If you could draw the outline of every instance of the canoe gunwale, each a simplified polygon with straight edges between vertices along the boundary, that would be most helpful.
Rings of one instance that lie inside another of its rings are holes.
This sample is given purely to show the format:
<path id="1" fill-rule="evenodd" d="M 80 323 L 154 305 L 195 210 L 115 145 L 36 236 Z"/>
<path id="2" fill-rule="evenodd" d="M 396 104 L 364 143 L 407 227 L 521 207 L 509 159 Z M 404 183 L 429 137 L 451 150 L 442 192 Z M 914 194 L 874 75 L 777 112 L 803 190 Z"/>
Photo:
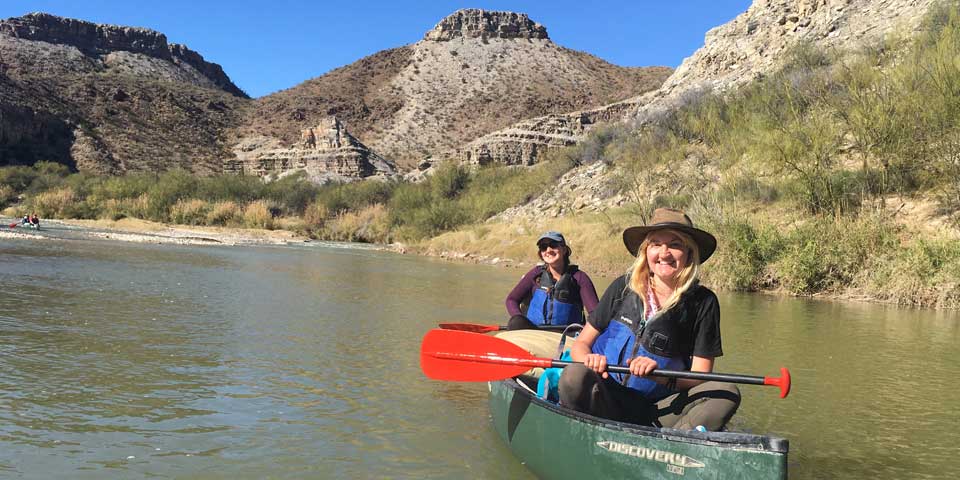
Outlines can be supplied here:
<path id="1" fill-rule="evenodd" d="M 553 413 L 596 427 L 600 427 L 622 432 L 631 435 L 657 438 L 669 441 L 676 441 L 722 448 L 749 450 L 787 454 L 789 449 L 789 441 L 785 438 L 739 432 L 701 432 L 694 430 L 684 430 L 643 426 L 606 419 L 569 409 L 540 398 L 519 378 L 491 382 L 491 390 L 494 383 L 499 383 L 518 394 L 529 397 L 530 402 Z"/>

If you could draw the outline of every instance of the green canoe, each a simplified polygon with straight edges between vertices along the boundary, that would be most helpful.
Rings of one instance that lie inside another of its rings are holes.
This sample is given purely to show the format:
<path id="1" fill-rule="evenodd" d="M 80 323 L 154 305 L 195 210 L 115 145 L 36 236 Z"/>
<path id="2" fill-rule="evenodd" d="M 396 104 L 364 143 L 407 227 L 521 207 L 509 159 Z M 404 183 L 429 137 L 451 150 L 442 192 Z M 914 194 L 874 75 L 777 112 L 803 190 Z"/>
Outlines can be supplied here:
<path id="1" fill-rule="evenodd" d="M 490 391 L 489 401 L 495 429 L 516 456 L 539 478 L 552 480 L 575 479 L 787 479 L 788 440 L 780 438 L 733 432 L 702 432 L 640 426 L 607 420 L 570 410 L 540 399 L 528 386 L 516 378 L 489 383 Z"/>

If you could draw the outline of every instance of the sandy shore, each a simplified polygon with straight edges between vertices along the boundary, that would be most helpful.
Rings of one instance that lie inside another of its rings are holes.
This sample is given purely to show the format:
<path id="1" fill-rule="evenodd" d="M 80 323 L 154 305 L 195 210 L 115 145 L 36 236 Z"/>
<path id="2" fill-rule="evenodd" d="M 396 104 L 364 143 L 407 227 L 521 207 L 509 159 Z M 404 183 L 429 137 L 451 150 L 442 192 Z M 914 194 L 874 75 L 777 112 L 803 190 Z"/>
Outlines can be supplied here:
<path id="1" fill-rule="evenodd" d="M 196 245 L 214 245 L 288 244 L 286 243 L 308 241 L 308 239 L 289 231 L 232 228 L 220 227 L 200 227 L 174 226 L 153 222 L 129 218 L 116 221 L 106 220 L 43 220 L 39 231 L 17 225 L 15 228 L 6 228 L 16 219 L 3 219 L 5 223 L 0 231 L 0 238 L 59 239 L 84 238 L 99 238 L 141 243 Z"/>

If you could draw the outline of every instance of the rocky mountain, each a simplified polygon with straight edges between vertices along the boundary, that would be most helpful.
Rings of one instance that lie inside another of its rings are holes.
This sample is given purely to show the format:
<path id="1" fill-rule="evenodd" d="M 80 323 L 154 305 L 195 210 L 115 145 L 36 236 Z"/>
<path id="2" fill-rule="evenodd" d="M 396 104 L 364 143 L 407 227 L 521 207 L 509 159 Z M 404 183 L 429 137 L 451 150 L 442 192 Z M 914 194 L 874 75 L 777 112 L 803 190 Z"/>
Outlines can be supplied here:
<path id="1" fill-rule="evenodd" d="M 480 156 L 487 155 L 505 163 L 529 164 L 537 152 L 563 145 L 573 145 L 583 140 L 594 125 L 605 123 L 632 123 L 649 121 L 687 101 L 688 96 L 713 91 L 728 91 L 778 69 L 790 50 L 805 43 L 817 49 L 854 52 L 895 32 L 909 34 L 917 29 L 923 16 L 937 0 L 755 0 L 748 10 L 729 22 L 707 32 L 704 45 L 683 63 L 658 89 L 612 104 L 589 110 L 529 119 L 476 139 L 460 151 L 461 161 L 473 161 Z M 547 205 L 566 205 L 566 211 L 554 210 L 552 214 L 559 215 L 582 209 L 598 210 L 627 201 L 623 194 L 614 187 L 610 169 L 605 165 L 593 165 L 575 169 L 562 178 L 558 187 L 524 205 L 503 212 L 498 218 L 505 219 L 519 217 L 534 218 L 541 215 Z"/>
<path id="2" fill-rule="evenodd" d="M 257 100 L 250 100 L 218 66 L 183 45 L 169 43 L 163 34 L 149 29 L 100 24 L 37 13 L 0 21 L 0 165 L 27 164 L 49 159 L 82 170 L 110 174 L 138 171 L 156 171 L 179 167 L 203 174 L 227 171 L 279 176 L 302 169 L 316 180 L 395 174 L 395 161 L 406 169 L 424 160 L 453 157 L 471 140 L 527 118 L 596 106 L 643 93 L 659 86 L 672 70 L 664 67 L 621 68 L 585 53 L 562 48 L 551 41 L 545 28 L 519 13 L 461 10 L 442 20 L 417 43 L 380 52 L 292 88 Z"/>
<path id="3" fill-rule="evenodd" d="M 180 167 L 205 174 L 222 170 L 222 159 L 230 154 L 223 135 L 227 128 L 238 123 L 239 112 L 250 100 L 227 76 L 219 65 L 205 61 L 201 55 L 182 45 L 168 43 L 164 35 L 148 29 L 97 24 L 40 13 L 0 21 L 0 165 L 31 164 L 42 159 L 59 162 L 82 170 L 111 174 L 133 171 L 154 171 Z"/>
<path id="4" fill-rule="evenodd" d="M 458 11 L 443 19 L 417 43 L 380 52 L 292 88 L 257 100 L 237 134 L 238 138 L 267 138 L 288 146 L 298 141 L 301 131 L 330 116 L 336 116 L 355 137 L 382 156 L 404 167 L 410 167 L 426 159 L 453 157 L 462 146 L 479 137 L 528 118 L 603 105 L 657 88 L 672 70 L 666 67 L 630 68 L 615 66 L 588 54 L 567 49 L 552 43 L 545 28 L 523 14 L 472 9 Z M 257 158 L 257 151 L 247 151 L 248 158 Z"/>
<path id="5" fill-rule="evenodd" d="M 684 94 L 691 91 L 724 91 L 741 85 L 779 68 L 790 50 L 802 44 L 808 44 L 821 51 L 843 51 L 854 52 L 859 48 L 877 43 L 887 35 L 898 32 L 908 35 L 917 29 L 923 17 L 936 0 L 755 0 L 748 10 L 731 21 L 706 32 L 704 46 L 684 61 L 659 89 L 629 101 L 638 106 L 624 118 L 643 118 L 658 111 L 671 108 L 681 102 Z"/>

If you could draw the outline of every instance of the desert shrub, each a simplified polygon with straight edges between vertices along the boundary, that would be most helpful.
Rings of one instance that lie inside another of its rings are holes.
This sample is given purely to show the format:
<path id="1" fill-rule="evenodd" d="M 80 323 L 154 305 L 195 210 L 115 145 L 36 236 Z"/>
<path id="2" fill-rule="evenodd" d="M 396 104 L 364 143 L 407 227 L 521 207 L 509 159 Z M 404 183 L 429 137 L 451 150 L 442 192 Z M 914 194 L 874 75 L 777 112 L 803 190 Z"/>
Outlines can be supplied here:
<path id="1" fill-rule="evenodd" d="M 480 222 L 515 205 L 522 204 L 543 193 L 546 188 L 554 182 L 556 173 L 552 163 L 547 161 L 531 168 L 491 165 L 480 168 L 473 175 L 467 188 L 458 199 L 459 204 L 466 214 L 469 222 Z"/>
<path id="2" fill-rule="evenodd" d="M 315 202 L 306 207 L 303 214 L 303 220 L 307 229 L 312 231 L 316 231 L 322 229 L 326 223 L 329 215 L 329 212 L 324 204 L 319 202 Z"/>
<path id="3" fill-rule="evenodd" d="M 244 226 L 251 228 L 274 229 L 274 217 L 273 212 L 276 207 L 269 202 L 264 200 L 257 200 L 248 204 L 243 211 L 243 220 Z"/>
<path id="4" fill-rule="evenodd" d="M 333 214 L 351 211 L 358 211 L 371 205 L 378 204 L 386 204 L 391 197 L 393 190 L 400 184 L 390 181 L 362 181 L 343 184 L 332 184 L 321 187 L 314 200 L 324 205 L 328 212 Z"/>
<path id="5" fill-rule="evenodd" d="M 208 215 L 211 211 L 211 206 L 207 201 L 198 199 L 183 199 L 178 201 L 171 207 L 170 214 L 170 218 L 173 223 L 188 225 L 202 225 L 206 224 Z"/>
<path id="6" fill-rule="evenodd" d="M 72 210 L 78 200 L 72 188 L 64 187 L 39 193 L 32 197 L 29 207 L 31 211 L 44 218 L 71 218 Z"/>
<path id="7" fill-rule="evenodd" d="M 214 203 L 210 208 L 205 220 L 207 225 L 226 226 L 230 226 L 240 224 L 243 218 L 243 210 L 236 202 L 229 200 Z"/>
<path id="8" fill-rule="evenodd" d="M 71 174 L 69 167 L 60 163 L 48 161 L 38 161 L 32 166 L 39 176 L 50 176 L 63 178 Z"/>
<path id="9" fill-rule="evenodd" d="M 12 186 L 4 184 L 0 184 L 0 209 L 6 208 L 16 197 L 16 191 Z"/>
<path id="10" fill-rule="evenodd" d="M 412 220 L 408 223 L 415 228 L 420 238 L 430 237 L 455 228 L 462 225 L 468 221 L 468 216 L 456 202 L 449 201 L 436 201 L 432 202 L 425 208 L 420 209 L 414 213 Z"/>
<path id="11" fill-rule="evenodd" d="M 358 212 L 346 212 L 326 223 L 326 230 L 328 237 L 334 240 L 371 243 L 390 243 L 390 226 L 387 212 L 383 205 L 377 204 L 363 209 Z"/>
<path id="12" fill-rule="evenodd" d="M 947 238 L 922 238 L 904 247 L 891 250 L 885 255 L 874 257 L 871 263 L 871 268 L 863 273 L 856 286 L 870 292 L 874 292 L 879 299 L 899 304 L 941 308 L 960 308 L 960 245 L 955 240 Z"/>
<path id="13" fill-rule="evenodd" d="M 263 198 L 271 200 L 286 213 L 292 215 L 301 215 L 306 207 L 315 199 L 319 191 L 319 187 L 307 180 L 303 172 L 266 183 L 263 187 Z"/>
<path id="14" fill-rule="evenodd" d="M 784 241 L 776 228 L 763 224 L 756 225 L 739 215 L 732 215 L 711 226 L 718 238 L 723 238 L 723 248 L 718 251 L 717 258 L 712 260 L 710 282 L 721 288 L 749 291 L 774 287 L 773 280 L 767 276 L 767 266 L 777 259 L 782 249 Z"/>
<path id="15" fill-rule="evenodd" d="M 785 234 L 783 251 L 772 267 L 778 283 L 791 293 L 802 295 L 837 291 L 852 284 L 861 272 L 869 268 L 868 258 L 883 256 L 898 248 L 899 242 L 895 235 L 896 229 L 880 216 L 864 215 L 860 217 L 836 219 L 831 217 L 816 217 Z"/>
<path id="16" fill-rule="evenodd" d="M 197 188 L 199 181 L 196 176 L 183 170 L 172 170 L 160 175 L 146 193 L 148 200 L 148 206 L 146 212 L 146 219 L 162 222 L 170 221 L 170 212 L 172 207 L 182 199 L 192 197 Z"/>
<path id="17" fill-rule="evenodd" d="M 436 199 L 451 199 L 457 196 L 467 185 L 470 179 L 469 172 L 463 167 L 453 162 L 449 162 L 441 165 L 434 174 L 429 177 L 427 181 L 431 194 Z"/>
<path id="18" fill-rule="evenodd" d="M 391 224 L 400 226 L 405 223 L 414 216 L 417 211 L 427 208 L 432 201 L 432 197 L 428 188 L 421 184 L 401 184 L 394 191 L 387 205 Z"/>
<path id="19" fill-rule="evenodd" d="M 101 199 L 130 199 L 139 197 L 147 192 L 152 185 L 156 183 L 156 179 L 153 175 L 139 174 L 130 174 L 122 176 L 105 177 L 90 194 Z"/>
<path id="20" fill-rule="evenodd" d="M 16 194 L 26 191 L 38 174 L 33 168 L 24 166 L 9 166 L 0 168 L 0 185 L 10 186 Z"/>
<path id="21" fill-rule="evenodd" d="M 221 174 L 203 178 L 199 183 L 195 196 L 212 202 L 225 201 L 231 201 L 244 204 L 262 197 L 265 186 L 264 182 L 258 177 L 246 175 Z"/>

